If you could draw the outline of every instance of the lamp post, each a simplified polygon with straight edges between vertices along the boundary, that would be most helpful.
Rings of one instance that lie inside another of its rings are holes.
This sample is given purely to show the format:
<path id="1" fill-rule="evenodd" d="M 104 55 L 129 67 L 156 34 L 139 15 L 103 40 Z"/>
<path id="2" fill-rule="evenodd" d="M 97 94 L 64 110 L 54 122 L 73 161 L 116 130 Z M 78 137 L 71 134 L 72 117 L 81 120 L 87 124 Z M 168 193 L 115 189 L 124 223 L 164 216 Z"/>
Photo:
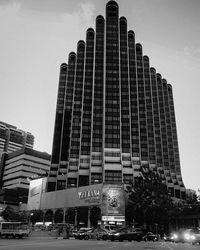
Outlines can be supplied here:
<path id="1" fill-rule="evenodd" d="M 30 228 L 31 226 L 31 218 L 33 215 L 33 213 L 29 213 L 29 217 L 28 224 Z"/>

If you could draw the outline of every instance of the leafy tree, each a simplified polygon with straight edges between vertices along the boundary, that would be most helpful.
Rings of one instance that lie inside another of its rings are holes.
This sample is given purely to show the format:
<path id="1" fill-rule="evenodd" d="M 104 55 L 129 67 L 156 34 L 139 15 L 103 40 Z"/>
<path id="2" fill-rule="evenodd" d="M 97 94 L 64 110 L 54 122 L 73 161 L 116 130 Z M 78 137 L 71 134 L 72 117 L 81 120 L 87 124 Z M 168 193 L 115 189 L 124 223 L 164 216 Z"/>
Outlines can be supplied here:
<path id="1" fill-rule="evenodd" d="M 145 166 L 141 168 L 141 175 L 135 179 L 134 183 L 133 183 L 127 187 L 128 200 L 128 204 L 126 208 L 126 220 L 129 224 L 134 221 L 142 225 L 147 229 L 153 230 L 157 233 L 157 230 L 164 230 L 167 226 L 169 222 L 170 216 L 170 211 L 173 206 L 172 199 L 169 194 L 166 184 L 164 183 L 160 174 L 155 170 L 150 169 L 150 168 Z"/>
<path id="2" fill-rule="evenodd" d="M 1 215 L 4 219 L 6 221 L 19 221 L 20 219 L 19 213 L 16 211 L 10 206 L 6 206 L 6 208 L 2 211 Z"/>

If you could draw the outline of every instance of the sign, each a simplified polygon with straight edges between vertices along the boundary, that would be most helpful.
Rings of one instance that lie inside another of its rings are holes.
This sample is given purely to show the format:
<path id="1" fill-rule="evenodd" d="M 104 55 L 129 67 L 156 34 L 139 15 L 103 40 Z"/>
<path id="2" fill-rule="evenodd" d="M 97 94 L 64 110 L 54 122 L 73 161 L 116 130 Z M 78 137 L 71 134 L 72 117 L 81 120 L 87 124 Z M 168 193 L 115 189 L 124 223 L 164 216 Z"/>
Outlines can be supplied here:
<path id="1" fill-rule="evenodd" d="M 92 203 L 96 201 L 98 201 L 96 202 L 100 201 L 101 195 L 101 193 L 100 189 L 87 189 L 89 190 L 80 191 L 78 192 L 78 196 L 79 200 L 83 200 L 83 201 L 88 203 Z"/>
<path id="2" fill-rule="evenodd" d="M 45 192 L 46 186 L 47 178 L 39 178 L 41 179 L 30 180 L 29 189 L 29 193 L 27 206 L 27 210 L 29 210 L 40 209 L 41 203 L 42 193 Z"/>
<path id="3" fill-rule="evenodd" d="M 107 220 L 124 221 L 125 219 L 125 196 L 124 191 L 122 186 L 118 185 L 105 185 L 103 186 L 102 195 L 102 209 L 101 207 L 102 214 L 102 218 L 110 218 Z"/>
<path id="4" fill-rule="evenodd" d="M 102 216 L 102 221 L 125 221 L 125 216 Z"/>
<path id="5" fill-rule="evenodd" d="M 100 199 L 100 189 L 89 189 L 91 190 L 82 191 L 78 192 L 79 199 L 90 199 L 95 198 Z"/>

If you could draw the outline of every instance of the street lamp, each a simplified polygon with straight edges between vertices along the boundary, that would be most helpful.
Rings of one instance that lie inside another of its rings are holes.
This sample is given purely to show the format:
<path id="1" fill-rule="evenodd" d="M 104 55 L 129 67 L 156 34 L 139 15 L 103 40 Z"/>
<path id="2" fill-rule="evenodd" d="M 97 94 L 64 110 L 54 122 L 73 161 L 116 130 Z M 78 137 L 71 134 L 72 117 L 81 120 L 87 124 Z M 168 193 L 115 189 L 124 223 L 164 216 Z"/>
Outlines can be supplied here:
<path id="1" fill-rule="evenodd" d="M 29 216 L 28 224 L 30 228 L 31 225 L 31 218 L 33 215 L 33 213 L 30 213 Z"/>

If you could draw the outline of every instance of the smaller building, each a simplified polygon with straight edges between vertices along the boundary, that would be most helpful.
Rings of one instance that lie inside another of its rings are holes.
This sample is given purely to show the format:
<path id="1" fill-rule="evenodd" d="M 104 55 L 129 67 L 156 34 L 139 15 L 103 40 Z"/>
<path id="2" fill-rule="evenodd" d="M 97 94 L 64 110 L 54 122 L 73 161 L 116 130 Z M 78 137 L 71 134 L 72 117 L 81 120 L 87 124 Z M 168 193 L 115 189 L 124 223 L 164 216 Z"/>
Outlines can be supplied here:
<path id="1" fill-rule="evenodd" d="M 90 227 L 91 225 L 91 219 L 93 216 L 93 224 L 94 220 L 99 224 L 106 224 L 123 225 L 125 222 L 125 208 L 126 194 L 124 191 L 124 185 L 104 184 L 103 183 L 80 187 L 54 191 L 52 192 L 46 192 L 46 188 L 47 178 L 39 178 L 41 179 L 31 180 L 30 185 L 29 194 L 27 206 L 27 210 L 42 210 L 44 213 L 44 218 L 51 210 L 52 216 L 52 220 L 54 223 L 54 217 L 58 211 L 61 211 L 63 218 L 63 223 L 67 221 L 71 222 L 77 226 L 81 224 Z"/>
<path id="2" fill-rule="evenodd" d="M 17 128 L 17 127 L 0 121 L 0 152 L 3 152 L 10 153 L 14 151 L 18 150 L 22 148 L 28 147 L 29 148 L 33 148 L 34 142 L 34 136 L 30 133 Z"/>
<path id="3" fill-rule="evenodd" d="M 51 156 L 47 153 L 38 151 L 28 148 L 24 148 L 9 154 L 4 153 L 1 160 L 0 167 L 1 171 L 0 188 L 1 188 L 0 193 L 0 203 L 7 204 L 13 204 L 11 205 L 22 203 L 26 203 L 28 198 L 29 184 L 29 179 L 47 175 L 49 171 L 50 167 L 50 160 Z"/>

